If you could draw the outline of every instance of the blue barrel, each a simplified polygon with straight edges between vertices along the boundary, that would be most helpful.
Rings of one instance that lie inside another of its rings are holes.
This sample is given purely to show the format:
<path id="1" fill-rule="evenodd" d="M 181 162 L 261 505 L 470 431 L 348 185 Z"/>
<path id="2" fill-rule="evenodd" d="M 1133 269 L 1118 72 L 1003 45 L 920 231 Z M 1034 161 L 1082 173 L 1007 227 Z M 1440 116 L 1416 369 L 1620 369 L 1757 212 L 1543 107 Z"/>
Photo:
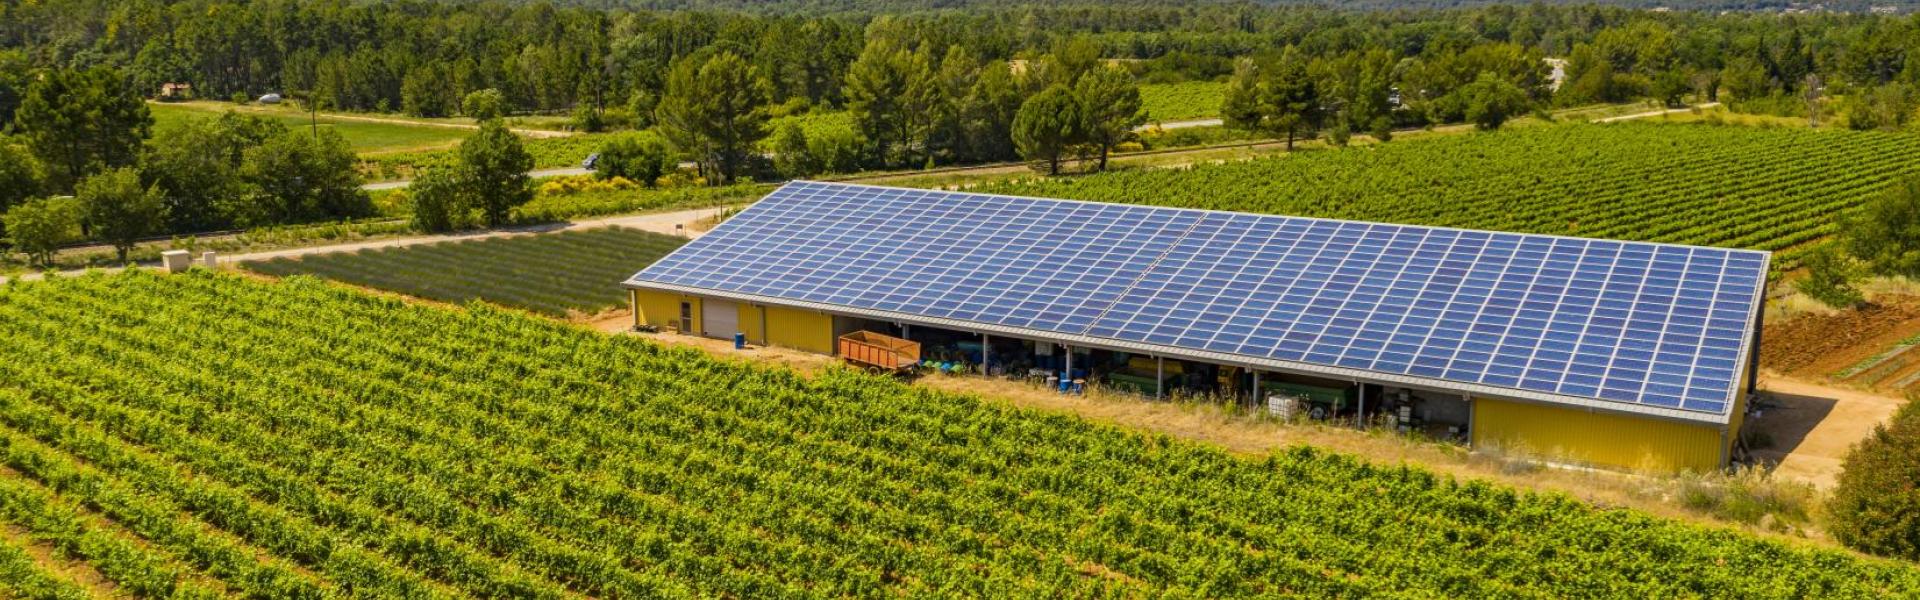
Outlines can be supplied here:
<path id="1" fill-rule="evenodd" d="M 734 343 L 735 349 L 744 349 L 746 345 L 746 335 L 742 332 L 736 332 L 734 336 Z"/>

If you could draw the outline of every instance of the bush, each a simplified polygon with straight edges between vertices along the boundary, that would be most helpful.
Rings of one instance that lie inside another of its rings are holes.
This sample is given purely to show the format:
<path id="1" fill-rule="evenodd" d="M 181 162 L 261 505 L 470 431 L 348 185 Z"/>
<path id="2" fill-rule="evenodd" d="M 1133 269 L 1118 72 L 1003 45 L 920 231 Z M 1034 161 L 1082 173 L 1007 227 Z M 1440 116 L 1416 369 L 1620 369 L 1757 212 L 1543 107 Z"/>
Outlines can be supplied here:
<path id="1" fill-rule="evenodd" d="M 1835 308 L 1848 308 L 1859 305 L 1865 300 L 1860 291 L 1852 285 L 1851 269 L 1844 257 L 1838 255 L 1831 246 L 1823 245 L 1809 253 L 1803 262 L 1809 272 L 1807 277 L 1796 284 L 1796 288 L 1802 293 L 1823 304 Z"/>
<path id="2" fill-rule="evenodd" d="M 604 112 L 588 104 L 581 104 L 575 108 L 570 119 L 570 125 L 574 130 L 589 133 L 595 133 L 604 131 L 608 128 Z"/>
<path id="3" fill-rule="evenodd" d="M 1338 147 L 1345 147 L 1349 145 L 1352 134 L 1352 130 L 1348 124 L 1344 122 L 1340 122 L 1331 127 L 1328 132 L 1328 140 L 1331 145 Z"/>
<path id="4" fill-rule="evenodd" d="M 850 129 L 831 128 L 815 131 L 807 140 L 808 149 L 824 172 L 839 173 L 851 173 L 859 171 L 862 167 L 863 150 L 867 142 L 860 134 Z"/>
<path id="5" fill-rule="evenodd" d="M 603 180 L 621 178 L 637 182 L 650 187 L 662 176 L 676 168 L 675 157 L 668 143 L 657 134 L 650 132 L 630 132 L 613 135 L 599 150 L 600 157 L 594 165 L 595 177 Z"/>
<path id="6" fill-rule="evenodd" d="M 470 203 L 463 197 L 457 169 L 440 168 L 423 171 L 406 190 L 413 226 L 423 232 L 446 232 L 471 226 L 473 220 L 471 216 L 472 210 Z"/>
<path id="7" fill-rule="evenodd" d="M 804 130 L 798 123 L 788 122 L 775 132 L 772 142 L 774 166 L 781 176 L 793 179 L 802 179 L 820 173 L 824 168 L 814 153 Z"/>
<path id="8" fill-rule="evenodd" d="M 1911 560 L 1920 560 L 1920 489 L 1915 486 L 1920 480 L 1920 404 L 1909 401 L 1889 423 L 1877 426 L 1872 434 L 1854 447 L 1847 457 L 1828 506 L 1829 530 L 1839 542 L 1862 552 Z"/>
<path id="9" fill-rule="evenodd" d="M 16 205 L 0 216 L 8 235 L 8 240 L 16 249 L 29 255 L 30 259 L 48 267 L 52 267 L 54 253 L 62 245 L 79 239 L 81 208 L 73 197 L 60 197 L 49 199 L 32 199 Z"/>
<path id="10" fill-rule="evenodd" d="M 484 121 L 505 116 L 507 108 L 505 96 L 496 89 L 488 88 L 469 93 L 462 101 L 461 108 L 464 115 L 474 119 Z"/>

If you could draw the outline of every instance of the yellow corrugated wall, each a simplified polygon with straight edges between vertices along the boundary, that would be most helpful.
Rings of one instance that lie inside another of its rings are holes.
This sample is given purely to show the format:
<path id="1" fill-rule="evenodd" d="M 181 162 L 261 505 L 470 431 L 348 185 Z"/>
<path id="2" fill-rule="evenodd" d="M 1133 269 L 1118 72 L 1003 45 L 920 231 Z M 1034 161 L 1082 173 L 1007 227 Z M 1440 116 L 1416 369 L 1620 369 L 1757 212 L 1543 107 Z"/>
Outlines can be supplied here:
<path id="1" fill-rule="evenodd" d="M 634 307 L 636 324 L 647 324 L 666 330 L 677 330 L 679 325 L 680 303 L 684 301 L 692 304 L 692 333 L 700 332 L 701 325 L 701 312 L 700 299 L 694 296 L 651 290 L 632 290 L 632 299 Z"/>
<path id="2" fill-rule="evenodd" d="M 742 302 L 737 304 L 739 327 L 749 341 L 762 344 L 787 347 L 824 354 L 833 354 L 835 349 L 834 320 L 831 315 L 811 311 L 773 306 L 764 306 Z M 701 297 L 650 290 L 630 290 L 635 311 L 634 322 L 647 324 L 674 331 L 678 326 L 681 301 L 690 302 L 693 320 L 691 333 L 701 332 Z"/>
<path id="3" fill-rule="evenodd" d="M 1474 399 L 1472 433 L 1475 446 L 1494 445 L 1551 460 L 1633 470 L 1706 472 L 1720 468 L 1723 443 L 1720 427 L 1696 425 L 1658 419 L 1485 398 Z"/>
<path id="4" fill-rule="evenodd" d="M 762 327 L 763 306 L 743 302 L 737 304 L 737 322 L 740 332 L 745 334 L 747 342 L 766 345 L 768 342 Z"/>
<path id="5" fill-rule="evenodd" d="M 764 339 L 765 344 L 786 347 L 823 354 L 835 354 L 834 318 L 830 315 L 811 311 L 774 306 L 765 306 L 766 336 L 749 339 Z M 743 326 L 758 330 L 762 307 L 743 307 L 741 317 Z M 753 322 L 748 325 L 749 317 Z"/>
<path id="6" fill-rule="evenodd" d="M 1743 368 L 1740 378 L 1735 381 L 1738 386 L 1727 435 L 1725 436 L 1723 449 L 1727 457 L 1732 458 L 1733 446 L 1741 431 L 1744 421 L 1744 415 L 1747 398 L 1745 371 Z"/>

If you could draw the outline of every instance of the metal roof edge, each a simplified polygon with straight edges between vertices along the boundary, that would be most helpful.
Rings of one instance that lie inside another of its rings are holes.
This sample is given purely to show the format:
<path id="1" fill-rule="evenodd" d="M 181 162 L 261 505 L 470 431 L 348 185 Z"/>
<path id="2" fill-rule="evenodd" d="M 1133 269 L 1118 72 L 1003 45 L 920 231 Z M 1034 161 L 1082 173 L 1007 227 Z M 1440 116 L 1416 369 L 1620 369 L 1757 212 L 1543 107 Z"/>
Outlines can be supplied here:
<path id="1" fill-rule="evenodd" d="M 1720 414 L 1626 403 L 1590 398 L 1345 367 L 1331 366 L 1180 347 L 985 323 L 776 297 L 630 279 L 622 283 L 624 287 L 682 293 L 811 310 L 1032 339 L 1056 341 L 1082 346 L 1186 358 L 1209 362 L 1259 368 L 1302 375 L 1396 383 L 1416 387 L 1606 412 L 1656 418 L 1698 425 L 1729 426 L 1731 419 L 1731 408 Z M 1739 383 L 1732 387 L 1737 394 Z"/>

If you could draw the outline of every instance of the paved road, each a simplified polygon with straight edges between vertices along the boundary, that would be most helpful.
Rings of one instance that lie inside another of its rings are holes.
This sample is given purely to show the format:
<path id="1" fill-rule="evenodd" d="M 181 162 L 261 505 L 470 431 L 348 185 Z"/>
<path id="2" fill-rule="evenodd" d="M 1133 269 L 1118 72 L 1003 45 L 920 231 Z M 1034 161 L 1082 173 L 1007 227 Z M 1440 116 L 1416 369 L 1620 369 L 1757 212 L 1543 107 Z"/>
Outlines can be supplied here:
<path id="1" fill-rule="evenodd" d="M 536 170 L 528 172 L 528 175 L 535 178 L 561 176 L 585 175 L 591 172 L 583 168 L 573 167 L 560 168 Z M 411 184 L 411 180 L 400 180 L 365 184 L 361 188 L 365 190 L 384 190 L 404 188 Z"/>

